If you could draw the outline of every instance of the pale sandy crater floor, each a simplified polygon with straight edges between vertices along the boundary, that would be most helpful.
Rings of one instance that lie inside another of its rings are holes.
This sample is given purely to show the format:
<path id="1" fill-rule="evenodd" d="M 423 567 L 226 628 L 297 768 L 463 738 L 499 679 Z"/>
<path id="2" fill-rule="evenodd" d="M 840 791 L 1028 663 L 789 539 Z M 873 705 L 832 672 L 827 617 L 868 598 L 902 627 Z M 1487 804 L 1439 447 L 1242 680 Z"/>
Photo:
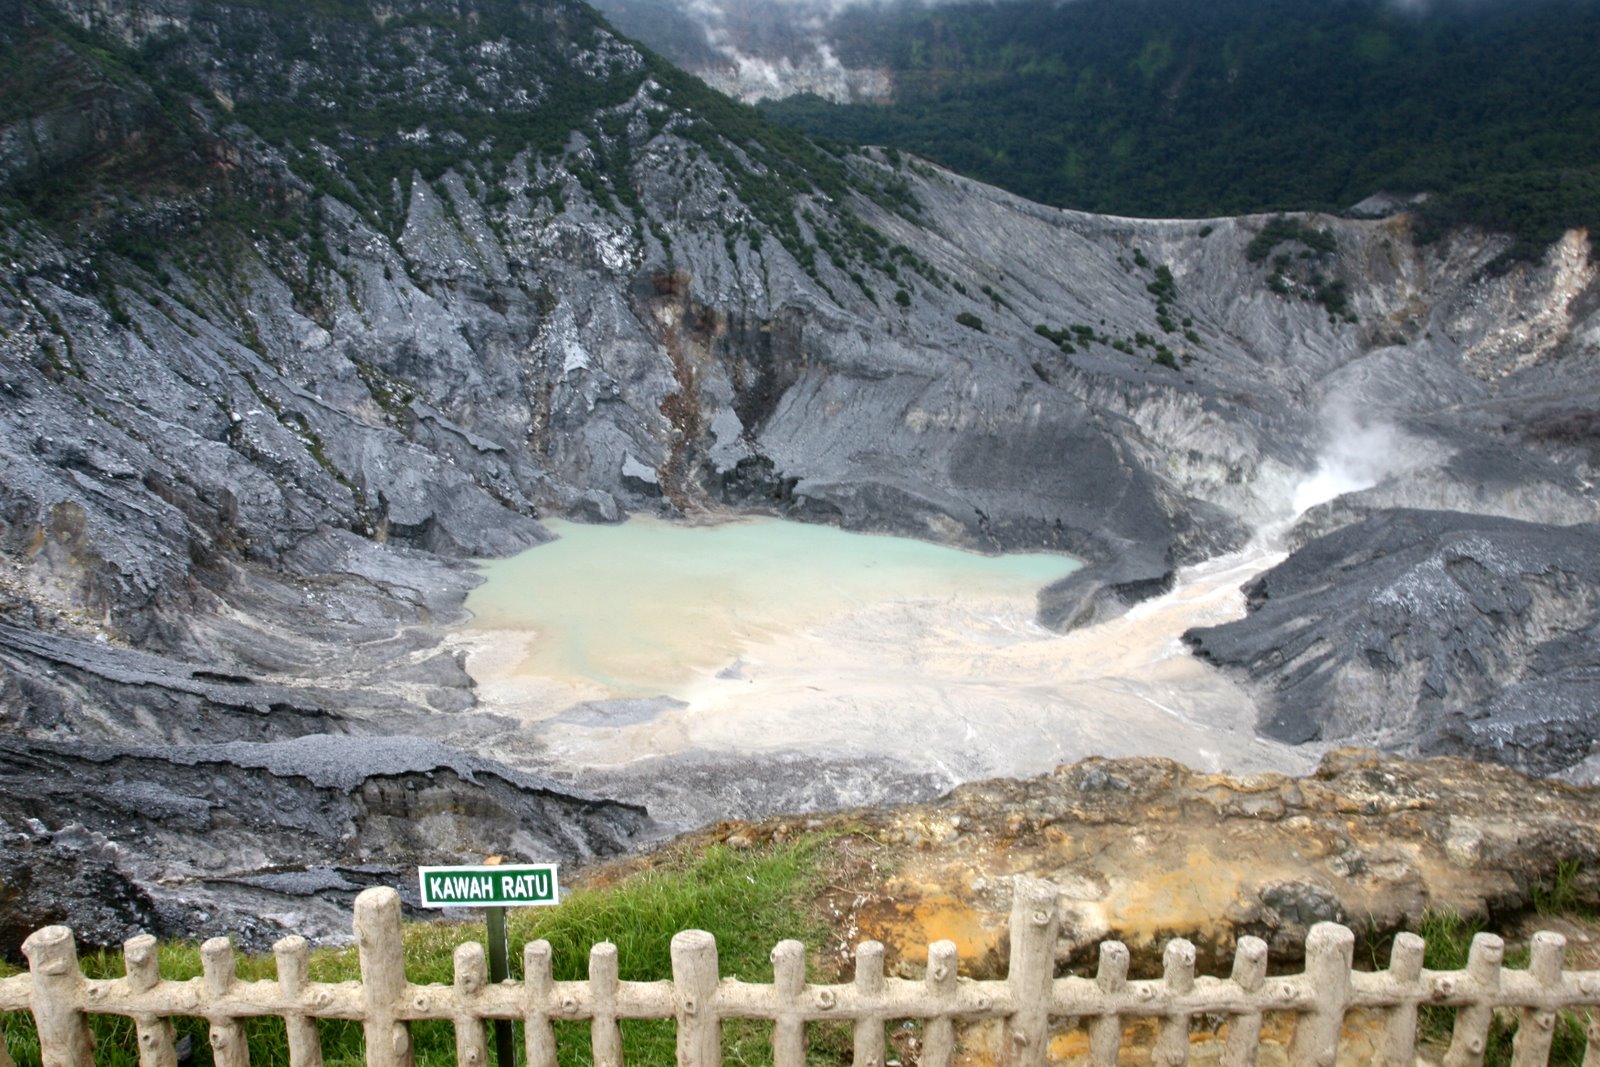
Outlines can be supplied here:
<path id="1" fill-rule="evenodd" d="M 551 632 L 566 622 L 523 619 L 478 599 L 479 619 L 452 637 L 466 651 L 483 710 L 520 719 L 543 747 L 542 769 L 569 767 L 579 780 L 596 771 L 607 781 L 647 766 L 658 776 L 677 759 L 702 765 L 733 761 L 759 777 L 762 762 L 782 758 L 791 775 L 795 753 L 820 763 L 841 761 L 863 769 L 882 766 L 937 786 L 997 776 L 1027 776 L 1092 755 L 1168 756 L 1202 770 L 1307 772 L 1321 752 L 1256 737 L 1254 703 L 1237 685 L 1188 654 L 1178 638 L 1186 628 L 1238 618 L 1245 611 L 1239 586 L 1282 556 L 1259 546 L 1185 570 L 1172 593 L 1136 606 L 1118 619 L 1061 636 L 1034 623 L 1035 592 L 1055 574 L 975 580 L 968 574 L 834 580 L 807 572 L 792 544 L 772 564 L 793 574 L 787 601 L 759 588 L 731 597 L 720 576 L 691 564 L 686 585 L 672 576 L 663 591 L 607 562 L 603 581 L 589 582 L 581 567 L 564 570 L 580 597 L 557 610 L 580 611 L 584 585 L 605 598 L 608 622 L 588 626 L 578 655 L 560 653 L 572 635 Z M 564 597 L 551 589 L 559 576 L 536 579 L 546 602 Z M 874 802 L 873 785 L 862 781 L 859 796 L 854 802 Z M 619 632 L 628 619 L 660 633 Z M 592 528 L 564 528 L 565 537 L 584 537 Z M 707 815 L 731 814 L 709 798 Z M 743 568 L 763 565 L 733 552 Z M 606 650 L 613 635 L 623 647 Z"/>

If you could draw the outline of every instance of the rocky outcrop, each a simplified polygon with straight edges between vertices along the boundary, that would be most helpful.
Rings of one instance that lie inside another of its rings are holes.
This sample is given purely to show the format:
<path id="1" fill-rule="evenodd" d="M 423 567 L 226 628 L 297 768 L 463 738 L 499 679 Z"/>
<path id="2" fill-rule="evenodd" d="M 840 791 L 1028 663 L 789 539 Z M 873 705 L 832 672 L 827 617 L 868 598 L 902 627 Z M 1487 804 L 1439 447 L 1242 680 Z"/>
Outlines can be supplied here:
<path id="1" fill-rule="evenodd" d="M 1314 540 L 1246 587 L 1249 615 L 1238 622 L 1190 631 L 1184 638 L 1203 659 L 1244 674 L 1262 688 L 1263 731 L 1284 741 L 1357 740 L 1407 752 L 1459 752 L 1545 775 L 1587 759 L 1600 719 L 1600 526 L 1551 526 L 1462 513 L 1389 510 Z"/>
<path id="2" fill-rule="evenodd" d="M 1266 938 L 1278 964 L 1288 965 L 1302 952 L 1309 925 L 1325 920 L 1345 922 L 1372 938 L 1418 926 L 1427 910 L 1507 917 L 1530 907 L 1533 891 L 1579 872 L 1566 891 L 1578 902 L 1600 896 L 1594 873 L 1600 854 L 1600 793 L 1459 759 L 1409 761 L 1364 750 L 1333 751 L 1310 777 L 1206 775 L 1162 759 L 1088 760 L 1033 779 L 974 783 L 928 803 L 806 820 L 792 818 L 723 824 L 686 840 L 692 848 L 713 840 L 745 848 L 815 829 L 837 831 L 823 841 L 829 885 L 820 904 L 835 938 L 829 948 L 843 964 L 862 939 L 883 940 L 891 967 L 916 975 L 933 940 L 949 938 L 958 945 L 964 974 L 1004 976 L 1013 878 L 1046 878 L 1060 888 L 1063 930 L 1057 958 L 1076 973 L 1093 973 L 1098 942 L 1113 938 L 1129 944 L 1138 974 L 1160 974 L 1161 950 L 1171 936 L 1192 939 L 1206 973 L 1225 973 L 1239 936 Z"/>

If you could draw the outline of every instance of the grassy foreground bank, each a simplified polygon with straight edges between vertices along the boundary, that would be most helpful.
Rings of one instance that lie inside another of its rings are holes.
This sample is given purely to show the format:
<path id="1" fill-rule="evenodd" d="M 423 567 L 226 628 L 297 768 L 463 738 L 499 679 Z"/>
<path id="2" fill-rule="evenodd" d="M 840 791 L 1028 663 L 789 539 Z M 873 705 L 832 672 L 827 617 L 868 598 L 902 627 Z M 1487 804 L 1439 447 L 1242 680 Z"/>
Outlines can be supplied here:
<path id="1" fill-rule="evenodd" d="M 706 929 L 717 935 L 722 975 L 763 982 L 772 980 L 769 952 L 778 941 L 794 937 L 814 946 L 823 942 L 821 923 L 808 907 L 820 879 L 823 838 L 808 838 L 767 849 L 742 851 L 716 845 L 701 853 L 672 856 L 615 884 L 575 890 L 557 907 L 511 909 L 508 916 L 512 974 L 520 980 L 522 944 L 539 938 L 551 942 L 556 980 L 585 979 L 590 946 L 607 940 L 617 945 L 621 980 L 648 981 L 671 977 L 670 940 L 680 929 Z M 463 942 L 485 939 L 483 924 L 407 923 L 404 936 L 408 978 L 415 983 L 451 983 L 453 950 Z M 622 1024 L 625 1063 L 670 1065 L 676 1060 L 672 1021 L 626 1020 Z M 132 1020 L 113 1016 L 93 1016 L 98 1067 L 136 1067 L 139 1058 Z M 724 1029 L 724 1061 L 729 1064 L 770 1064 L 770 1024 L 730 1023 Z M 361 1024 L 326 1019 L 320 1023 L 326 1067 L 360 1067 L 364 1060 Z M 447 1021 L 413 1023 L 414 1047 L 418 1066 L 455 1064 L 454 1027 Z M 266 1018 L 247 1023 L 252 1067 L 288 1064 L 288 1052 L 282 1019 Z M 31 1016 L 15 1012 L 0 1017 L 7 1046 L 18 1065 L 38 1064 L 40 1056 Z M 313 952 L 310 965 L 311 981 L 340 982 L 360 977 L 354 946 Z M 159 969 L 164 979 L 185 980 L 202 974 L 198 943 L 162 943 Z M 587 1021 L 555 1024 L 563 1067 L 584 1067 L 591 1061 Z M 120 952 L 84 953 L 81 967 L 90 978 L 115 978 L 124 975 Z M 204 1019 L 175 1019 L 178 1035 L 191 1035 L 195 1067 L 212 1063 Z M 236 954 L 240 980 L 275 979 L 273 957 Z"/>
<path id="2" fill-rule="evenodd" d="M 1430 970 L 1463 970 L 1467 966 L 1472 936 L 1489 928 L 1482 920 L 1465 918 L 1454 912 L 1428 912 L 1416 932 L 1425 940 L 1424 967 Z M 1555 1019 L 1548 1067 L 1581 1067 L 1585 1059 L 1586 1041 L 1585 1020 L 1577 1013 L 1562 1010 Z M 1420 1045 L 1441 1051 L 1449 1045 L 1455 1018 L 1455 1009 L 1423 1004 L 1418 1012 L 1418 1040 Z M 1513 1041 L 1519 1025 L 1508 1012 L 1497 1012 L 1491 1023 L 1484 1053 L 1484 1067 L 1507 1067 L 1512 1063 Z M 1531 955 L 1526 944 L 1512 944 L 1510 937 L 1504 965 L 1511 969 L 1527 969 Z M 1383 966 L 1378 951 L 1381 944 L 1370 941 L 1364 946 L 1375 968 Z M 1540 906 L 1536 912 L 1542 916 L 1560 913 Z"/>
<path id="3" fill-rule="evenodd" d="M 771 982 L 770 948 L 785 938 L 799 938 L 812 950 L 811 979 L 839 981 L 839 964 L 816 954 L 817 947 L 838 940 L 838 931 L 830 931 L 817 902 L 834 881 L 855 882 L 837 863 L 843 836 L 822 834 L 741 849 L 721 844 L 659 852 L 605 884 L 576 889 L 558 907 L 513 909 L 508 919 L 513 977 L 519 979 L 522 943 L 540 938 L 551 942 L 556 980 L 584 979 L 590 946 L 607 940 L 617 945 L 620 979 L 647 982 L 671 976 L 670 941 L 675 932 L 692 928 L 711 930 L 718 939 L 721 974 L 754 982 Z M 418 923 L 404 927 L 407 974 L 412 982 L 450 984 L 455 946 L 485 937 L 482 923 Z M 1430 910 L 1416 930 L 1426 941 L 1424 966 L 1433 971 L 1465 968 L 1473 934 L 1490 927 L 1483 919 Z M 1534 921 L 1559 918 L 1596 930 L 1597 910 L 1577 893 L 1578 865 L 1563 863 L 1553 882 L 1534 887 Z M 641 1067 L 668 1067 L 676 1061 L 672 1021 L 623 1020 L 624 1062 Z M 760 1067 L 771 1065 L 771 1023 L 733 1019 L 724 1024 L 724 1063 Z M 132 1021 L 113 1016 L 93 1016 L 97 1064 L 134 1067 L 139 1061 Z M 325 1019 L 319 1024 L 327 1067 L 362 1067 L 364 1037 L 359 1023 Z M 420 1067 L 455 1064 L 454 1027 L 447 1021 L 413 1023 L 415 1058 Z M 266 1018 L 246 1023 L 252 1066 L 287 1065 L 288 1052 L 282 1019 Z M 1585 1050 L 1585 1019 L 1566 1011 L 1557 1019 L 1550 1067 L 1582 1067 Z M 810 1062 L 841 1066 L 850 1062 L 851 1040 L 847 1024 L 810 1027 Z M 5 1044 L 20 1067 L 41 1062 L 32 1020 L 25 1012 L 0 1015 Z M 311 980 L 336 983 L 360 978 L 355 949 L 328 948 L 312 953 Z M 1424 1004 L 1419 1015 L 1419 1044 L 1436 1060 L 1450 1040 L 1454 1010 Z M 554 1024 L 562 1067 L 587 1067 L 591 1062 L 587 1020 Z M 162 943 L 159 969 L 165 979 L 187 980 L 202 974 L 198 943 Z M 1484 1067 L 1509 1067 L 1517 1023 L 1508 1013 L 1499 1013 L 1491 1026 Z M 1357 969 L 1380 969 L 1386 964 L 1392 935 L 1358 928 Z M 204 1019 L 174 1019 L 178 1033 L 191 1039 L 195 1067 L 213 1063 Z M 124 973 L 120 952 L 85 953 L 81 968 L 92 978 L 118 978 Z M 272 957 L 235 954 L 240 980 L 275 979 Z M 1507 967 L 1526 968 L 1527 946 L 1508 929 Z M 517 1027 L 518 1063 L 522 1063 L 521 1032 Z M 15 972 L 1 963 L 0 974 Z"/>

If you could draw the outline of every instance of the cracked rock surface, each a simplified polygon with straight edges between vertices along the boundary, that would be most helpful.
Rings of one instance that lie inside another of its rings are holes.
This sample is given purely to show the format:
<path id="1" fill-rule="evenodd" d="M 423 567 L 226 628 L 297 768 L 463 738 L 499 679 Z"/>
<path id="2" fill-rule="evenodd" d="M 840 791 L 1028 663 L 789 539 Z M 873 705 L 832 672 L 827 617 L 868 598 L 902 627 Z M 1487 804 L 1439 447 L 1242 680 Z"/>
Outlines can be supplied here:
<path id="1" fill-rule="evenodd" d="M 192 936 L 229 934 L 248 949 L 263 950 L 289 932 L 320 939 L 347 937 L 350 903 L 361 888 L 384 883 L 415 896 L 415 866 L 454 857 L 473 863 L 493 854 L 576 859 L 617 852 L 634 845 L 651 826 L 643 809 L 579 793 L 425 739 L 397 736 L 373 738 L 322 735 L 268 743 L 237 742 L 145 748 L 0 739 L 0 824 L 7 828 L 1 848 L 26 875 L 12 887 L 4 914 L 20 936 L 50 922 L 67 922 L 90 944 L 115 944 L 141 930 Z"/>

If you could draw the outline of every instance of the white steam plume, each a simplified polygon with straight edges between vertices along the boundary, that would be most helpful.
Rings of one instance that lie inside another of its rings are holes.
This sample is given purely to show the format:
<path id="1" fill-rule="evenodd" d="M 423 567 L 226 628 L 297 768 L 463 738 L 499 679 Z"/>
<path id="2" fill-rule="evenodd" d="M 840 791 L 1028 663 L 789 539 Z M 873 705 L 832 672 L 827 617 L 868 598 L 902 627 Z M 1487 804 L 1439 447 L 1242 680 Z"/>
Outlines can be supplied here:
<path id="1" fill-rule="evenodd" d="M 1344 494 L 1372 487 L 1387 477 L 1416 465 L 1422 458 L 1414 441 L 1391 425 L 1365 420 L 1341 404 L 1326 411 L 1326 440 L 1314 472 L 1295 487 L 1292 504 L 1295 516 Z"/>

